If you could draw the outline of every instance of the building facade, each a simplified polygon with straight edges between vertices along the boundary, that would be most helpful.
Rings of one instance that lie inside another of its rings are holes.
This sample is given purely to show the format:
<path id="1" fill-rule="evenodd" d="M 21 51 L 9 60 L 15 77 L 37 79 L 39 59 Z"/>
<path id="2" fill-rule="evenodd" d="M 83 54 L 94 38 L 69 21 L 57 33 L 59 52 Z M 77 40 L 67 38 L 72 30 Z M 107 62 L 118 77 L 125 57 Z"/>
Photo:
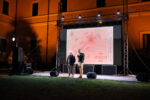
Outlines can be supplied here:
<path id="1" fill-rule="evenodd" d="M 59 10 L 59 2 L 62 2 L 62 6 L 61 10 L 62 14 L 65 18 L 65 20 L 70 20 L 75 19 L 79 16 L 77 15 L 82 15 L 83 19 L 95 18 L 97 17 L 97 13 L 100 12 L 102 16 L 111 16 L 116 15 L 116 11 L 119 10 L 122 16 L 123 10 L 123 0 L 0 0 L 0 40 L 1 38 L 0 47 L 0 55 L 6 56 L 5 58 L 7 59 L 10 52 L 10 41 L 10 37 L 14 34 L 15 34 L 18 45 L 19 46 L 23 47 L 25 54 L 28 56 L 32 55 L 33 56 L 40 57 L 40 58 L 36 60 L 39 60 L 45 63 L 46 61 L 51 62 L 51 61 L 55 56 L 57 44 L 57 34 L 58 32 L 57 21 L 59 18 L 58 14 Z M 130 44 L 129 42 L 129 48 L 134 48 L 138 50 L 145 48 L 150 48 L 150 0 L 128 0 L 128 15 L 129 19 L 128 24 L 128 32 Z M 16 29 L 15 27 L 16 24 Z"/>

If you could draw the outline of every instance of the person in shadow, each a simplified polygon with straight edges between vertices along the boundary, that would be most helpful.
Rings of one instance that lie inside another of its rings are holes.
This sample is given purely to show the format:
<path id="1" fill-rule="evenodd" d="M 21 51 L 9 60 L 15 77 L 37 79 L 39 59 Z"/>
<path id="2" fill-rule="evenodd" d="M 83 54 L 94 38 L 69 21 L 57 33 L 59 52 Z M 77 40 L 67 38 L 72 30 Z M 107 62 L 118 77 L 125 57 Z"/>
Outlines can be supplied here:
<path id="1" fill-rule="evenodd" d="M 84 57 L 85 56 L 84 53 L 83 54 L 79 48 L 78 53 L 78 57 L 77 55 L 78 59 L 78 65 L 80 74 L 79 78 L 82 78 L 83 73 L 83 69 Z"/>
<path id="2" fill-rule="evenodd" d="M 70 52 L 67 58 L 68 72 L 70 78 L 70 74 L 72 73 L 72 77 L 74 77 L 74 74 L 75 68 L 74 64 L 76 60 L 75 57 L 71 51 Z"/>

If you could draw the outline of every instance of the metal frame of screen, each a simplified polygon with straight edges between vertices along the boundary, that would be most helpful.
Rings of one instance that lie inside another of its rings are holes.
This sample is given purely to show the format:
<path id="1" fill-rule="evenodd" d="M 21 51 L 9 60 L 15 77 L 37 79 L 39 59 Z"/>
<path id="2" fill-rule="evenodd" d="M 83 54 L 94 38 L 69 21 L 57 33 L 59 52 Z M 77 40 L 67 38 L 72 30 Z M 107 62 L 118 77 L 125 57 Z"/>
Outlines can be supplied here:
<path id="1" fill-rule="evenodd" d="M 121 25 L 122 26 L 121 24 L 123 23 L 119 22 L 115 23 L 117 22 L 113 23 L 109 24 L 111 23 L 104 25 L 98 25 L 100 26 L 95 25 L 97 26 L 93 25 L 92 26 L 84 25 L 80 26 L 82 25 L 76 25 L 76 27 L 74 26 L 64 26 L 63 30 L 61 30 L 59 47 L 59 51 L 57 52 L 59 52 L 60 64 L 66 64 L 66 35 L 67 37 L 66 32 L 67 29 L 71 29 L 86 28 L 98 27 L 113 26 L 115 28 L 113 33 L 114 35 L 114 40 L 115 38 L 114 43 L 114 48 L 113 46 L 114 51 L 113 56 L 114 54 L 114 65 L 121 66 L 122 66 L 123 61 L 121 60 L 123 60 L 123 56 L 122 51 L 123 53 L 122 49 L 123 51 L 122 36 L 122 29 Z M 119 31 L 116 35 L 116 30 L 117 32 L 119 29 Z M 119 33 L 119 37 L 115 37 L 118 35 Z M 95 65 L 94 63 L 93 65 Z"/>

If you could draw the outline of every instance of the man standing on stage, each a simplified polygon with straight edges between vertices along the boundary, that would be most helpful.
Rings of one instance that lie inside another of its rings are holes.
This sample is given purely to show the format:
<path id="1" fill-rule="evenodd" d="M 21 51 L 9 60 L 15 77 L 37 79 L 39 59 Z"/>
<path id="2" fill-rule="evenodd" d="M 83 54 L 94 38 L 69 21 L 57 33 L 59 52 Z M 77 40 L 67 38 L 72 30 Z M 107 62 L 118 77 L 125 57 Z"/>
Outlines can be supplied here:
<path id="1" fill-rule="evenodd" d="M 84 52 L 83 54 L 79 48 L 78 53 L 79 53 L 77 57 L 78 57 L 78 65 L 80 74 L 79 78 L 82 78 L 83 70 L 84 57 Z"/>
<path id="2" fill-rule="evenodd" d="M 74 65 L 75 61 L 75 57 L 71 51 L 68 57 L 67 58 L 67 62 L 68 68 L 69 78 L 71 73 L 72 73 L 72 77 L 74 77 L 75 66 Z"/>

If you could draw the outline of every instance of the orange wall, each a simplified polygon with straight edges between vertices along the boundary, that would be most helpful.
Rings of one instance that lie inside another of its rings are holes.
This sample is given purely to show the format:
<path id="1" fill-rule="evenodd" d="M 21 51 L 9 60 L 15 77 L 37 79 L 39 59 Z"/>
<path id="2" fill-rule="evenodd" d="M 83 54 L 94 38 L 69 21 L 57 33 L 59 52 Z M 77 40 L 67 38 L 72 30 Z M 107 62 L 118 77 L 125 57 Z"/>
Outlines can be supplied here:
<path id="1" fill-rule="evenodd" d="M 48 14 L 48 0 L 39 0 L 38 4 L 39 2 L 39 11 L 38 9 L 39 16 L 46 15 Z"/>
<path id="2" fill-rule="evenodd" d="M 18 16 L 27 17 L 32 17 L 32 4 L 34 3 L 36 3 L 31 0 L 18 0 Z M 37 0 L 39 4 L 38 11 L 38 15 L 40 16 L 49 14 L 48 13 L 48 0 Z M 52 13 L 57 13 L 58 11 L 58 4 L 59 0 L 49 0 L 49 4 L 50 8 L 49 9 L 49 13 L 54 14 Z"/>
<path id="3" fill-rule="evenodd" d="M 46 49 L 47 26 L 48 3 L 48 0 L 35 0 L 33 3 L 33 0 L 18 0 L 17 19 L 21 18 L 25 22 L 27 26 L 25 27 L 24 28 L 25 25 L 18 22 L 17 30 L 18 34 L 21 33 L 28 33 L 28 28 L 32 32 L 33 32 L 37 35 L 37 39 L 40 41 L 39 43 L 41 50 L 41 54 L 43 62 L 45 61 Z M 64 18 L 69 20 L 73 18 L 77 18 L 77 17 L 80 13 L 85 18 L 95 18 L 98 12 L 101 12 L 103 16 L 108 16 L 115 15 L 118 8 L 122 13 L 122 0 L 106 0 L 106 5 L 107 7 L 100 8 L 96 8 L 96 0 L 68 0 L 68 12 L 61 13 L 66 17 Z M 132 40 L 136 47 L 137 48 L 139 48 L 139 33 L 143 31 L 149 31 L 150 29 L 150 12 L 147 11 L 149 11 L 150 11 L 150 2 L 145 2 L 141 3 L 140 4 L 141 0 L 128 0 L 130 4 L 129 5 L 129 36 Z M 61 0 L 50 0 L 50 13 L 49 17 L 50 17 L 48 37 L 48 51 L 49 61 L 53 55 L 54 55 L 56 51 L 57 37 L 57 32 L 58 6 L 58 2 Z M 10 4 L 9 16 L 3 15 L 2 12 L 2 1 L 4 0 L 0 0 L 0 37 L 4 37 L 6 33 L 11 32 L 12 32 L 14 28 L 11 24 L 11 22 L 13 22 L 15 14 L 15 0 L 9 0 Z M 32 4 L 37 1 L 39 2 L 39 8 L 38 12 L 39 16 L 32 16 Z M 143 12 L 146 12 L 147 10 L 146 14 Z"/>
<path id="4" fill-rule="evenodd" d="M 0 15 L 2 12 L 3 1 L 1 0 L 0 0 Z"/>
<path id="5" fill-rule="evenodd" d="M 8 33 L 14 30 L 14 27 L 12 23 L 14 19 L 15 13 L 15 8 L 16 2 L 15 1 L 17 0 L 8 0 L 9 2 L 9 10 L 8 15 L 4 15 L 2 12 L 3 8 L 3 0 L 0 0 L 0 37 L 5 37 L 6 33 Z"/>
<path id="6" fill-rule="evenodd" d="M 49 43 L 48 47 L 49 47 L 48 49 L 49 53 L 48 51 L 49 59 L 53 56 L 54 56 L 54 55 L 56 52 L 57 38 L 57 23 L 55 22 L 50 22 L 49 27 L 49 34 L 48 41 L 49 39 L 48 45 Z"/>
<path id="7" fill-rule="evenodd" d="M 140 32 L 145 32 L 150 31 L 150 12 L 146 12 L 146 14 L 141 12 L 142 13 L 138 13 L 130 14 L 129 21 L 129 28 L 128 29 L 129 33 L 129 37 L 130 41 L 132 41 L 135 47 L 139 49 L 140 47 Z"/>
<path id="8" fill-rule="evenodd" d="M 0 29 L 1 33 L 0 31 L 0 37 L 5 37 L 6 33 L 12 32 L 14 29 L 14 28 L 11 24 L 7 23 L 0 22 Z"/>
<path id="9" fill-rule="evenodd" d="M 31 26 L 33 30 L 35 33 L 36 35 L 37 33 L 37 40 L 41 42 L 39 44 L 41 48 L 41 54 L 43 62 L 45 61 L 46 49 L 46 42 L 47 34 L 46 36 L 47 32 L 47 24 L 45 23 L 41 23 L 37 24 L 31 24 Z"/>
<path id="10" fill-rule="evenodd" d="M 46 46 L 47 42 L 46 44 L 47 36 L 47 23 L 46 21 L 37 23 L 29 23 L 28 19 L 19 18 L 21 19 L 19 20 L 18 21 L 17 34 L 18 38 L 22 38 L 22 35 L 26 35 L 23 37 L 26 38 L 29 36 L 29 38 L 33 38 L 31 34 L 34 34 L 32 35 L 36 36 L 37 41 L 39 41 L 38 47 L 39 45 L 40 47 L 40 54 L 42 58 L 42 61 L 45 62 L 46 60 L 45 61 L 46 57 Z M 56 50 L 57 36 L 57 24 L 54 20 L 54 22 L 49 22 L 48 41 L 48 57 L 49 63 L 51 59 L 55 54 Z M 22 46 L 21 42 L 19 45 L 20 46 Z M 20 42 L 20 39 L 19 40 Z"/>
<path id="11" fill-rule="evenodd" d="M 122 9 L 122 1 L 118 0 L 113 1 L 109 0 L 106 1 L 106 5 L 107 7 L 95 9 L 96 7 L 96 0 L 88 0 L 88 3 L 87 0 L 68 0 L 68 12 L 63 13 L 66 19 L 78 18 L 76 17 L 80 14 L 83 15 L 84 18 L 87 18 L 91 16 L 95 16 L 95 18 L 98 11 L 99 13 L 99 11 L 104 15 L 112 15 L 116 14 L 117 9 L 123 10 Z M 49 0 L 38 0 L 39 2 L 39 16 L 32 17 L 32 2 L 29 0 L 27 0 L 23 2 L 26 4 L 30 5 L 27 7 L 29 8 L 23 9 L 25 7 L 20 8 L 19 12 L 19 16 L 22 16 L 31 24 L 29 25 L 33 27 L 33 29 L 38 36 L 38 39 L 42 41 L 40 42 L 43 60 L 45 59 L 46 51 L 46 43 L 47 25 L 47 9 L 48 5 L 46 2 Z M 49 24 L 49 35 L 48 40 L 49 38 L 48 47 L 49 47 L 48 50 L 49 59 L 54 55 L 56 51 L 57 35 L 57 28 L 56 24 L 58 9 L 58 4 L 59 0 L 50 0 L 50 20 L 51 22 Z M 138 36 L 139 30 L 135 28 L 133 21 L 136 21 L 138 26 L 138 23 L 141 23 L 133 19 L 132 20 L 132 16 L 130 16 L 129 25 L 129 35 L 132 39 L 134 42 L 137 48 L 138 48 L 139 42 L 139 34 Z M 131 4 L 133 5 L 129 5 L 129 9 L 131 12 L 135 12 L 138 8 L 139 11 L 145 10 L 143 6 L 143 4 Z M 140 2 L 139 0 L 130 0 L 129 3 L 133 3 Z M 150 3 L 146 4 L 148 3 L 144 4 L 146 11 L 147 10 L 150 8 L 146 8 Z M 19 5 L 22 6 L 22 5 L 21 1 Z M 90 9 L 91 10 L 86 10 L 86 9 Z M 132 29 L 133 27 L 136 29 Z M 115 6 L 116 7 L 113 7 L 111 6 Z M 140 18 L 139 16 L 138 21 Z M 116 6 L 117 4 L 119 6 Z M 135 35 L 136 37 L 136 38 L 134 37 Z M 78 4 L 83 4 L 81 5 Z M 133 34 L 133 39 L 132 37 Z M 141 30 L 143 30 L 142 28 Z M 29 2 L 30 1 L 30 4 Z M 148 28 L 147 29 L 148 31 Z"/>
<path id="12" fill-rule="evenodd" d="M 123 4 L 123 0 L 106 0 L 106 6 L 111 6 L 122 5 Z M 128 0 L 128 3 L 136 3 L 140 2 L 140 0 Z"/>
<path id="13" fill-rule="evenodd" d="M 18 0 L 17 6 L 18 4 L 17 15 L 19 16 L 28 17 L 32 16 L 32 0 Z"/>
<path id="14" fill-rule="evenodd" d="M 9 7 L 10 5 L 9 10 L 9 16 L 14 17 L 15 17 L 16 7 L 16 0 L 9 0 Z"/>
<path id="15" fill-rule="evenodd" d="M 15 10 L 16 4 L 16 0 L 7 0 L 9 3 L 9 10 L 8 14 L 10 17 L 14 17 L 15 15 Z M 0 14 L 2 14 L 2 9 L 3 11 L 2 7 L 3 9 L 3 0 L 0 0 Z"/>
<path id="16" fill-rule="evenodd" d="M 58 4 L 60 0 L 50 0 L 50 12 L 51 14 L 58 13 Z M 42 0 L 42 1 L 43 1 L 44 0 Z"/>
<path id="17" fill-rule="evenodd" d="M 96 7 L 96 0 L 68 0 L 68 4 L 67 8 L 68 12 L 73 11 L 85 10 L 90 9 L 95 9 Z M 33 16 L 32 15 L 32 5 L 35 1 L 34 2 L 31 0 L 18 0 L 18 16 L 29 17 Z M 39 9 L 38 7 L 39 11 L 38 12 L 39 16 L 46 15 L 47 15 L 48 5 L 48 0 L 37 0 L 37 1 L 39 4 Z M 58 4 L 60 0 L 49 0 L 50 6 L 49 10 L 51 14 L 55 14 L 58 13 Z M 122 0 L 106 0 L 106 7 L 117 6 L 118 4 L 118 6 L 122 5 Z M 140 2 L 140 0 L 128 0 L 129 3 L 136 3 Z"/>
<path id="18" fill-rule="evenodd" d="M 68 11 L 73 11 L 84 10 L 89 9 L 96 8 L 97 2 L 97 0 L 68 0 Z M 115 6 L 119 6 L 123 4 L 123 0 L 107 0 L 105 1 L 106 3 L 106 7 Z M 128 0 L 128 3 L 136 3 L 140 2 L 140 0 Z"/>
<path id="19" fill-rule="evenodd" d="M 7 39 L 7 42 L 8 42 L 7 34 L 8 36 L 8 34 L 12 34 L 14 30 L 14 25 L 12 23 L 14 20 L 15 12 L 15 8 L 16 2 L 15 1 L 17 0 L 6 0 L 9 2 L 9 6 L 8 15 L 6 15 L 2 13 L 3 7 L 3 0 L 0 0 L 0 38 Z M 7 59 L 7 53 L 4 53 L 0 52 L 0 61 L 6 61 Z M 7 43 L 7 47 L 9 47 L 9 44 Z"/>
<path id="20" fill-rule="evenodd" d="M 68 0 L 68 7 L 67 5 L 68 9 L 66 10 L 71 11 L 83 10 L 87 9 L 96 8 L 96 0 Z"/>
<path id="21" fill-rule="evenodd" d="M 46 52 L 46 47 L 47 33 L 47 23 L 38 23 L 36 24 L 31 24 L 31 28 L 32 27 L 34 32 L 36 33 L 38 37 L 38 38 L 36 39 L 40 41 L 41 51 L 41 55 L 43 59 L 43 63 L 45 61 L 46 57 L 45 58 Z M 52 55 L 53 57 L 56 51 L 56 45 L 57 33 L 57 29 L 56 22 L 50 22 L 49 25 L 48 40 L 48 60 L 50 61 L 52 57 Z"/>

